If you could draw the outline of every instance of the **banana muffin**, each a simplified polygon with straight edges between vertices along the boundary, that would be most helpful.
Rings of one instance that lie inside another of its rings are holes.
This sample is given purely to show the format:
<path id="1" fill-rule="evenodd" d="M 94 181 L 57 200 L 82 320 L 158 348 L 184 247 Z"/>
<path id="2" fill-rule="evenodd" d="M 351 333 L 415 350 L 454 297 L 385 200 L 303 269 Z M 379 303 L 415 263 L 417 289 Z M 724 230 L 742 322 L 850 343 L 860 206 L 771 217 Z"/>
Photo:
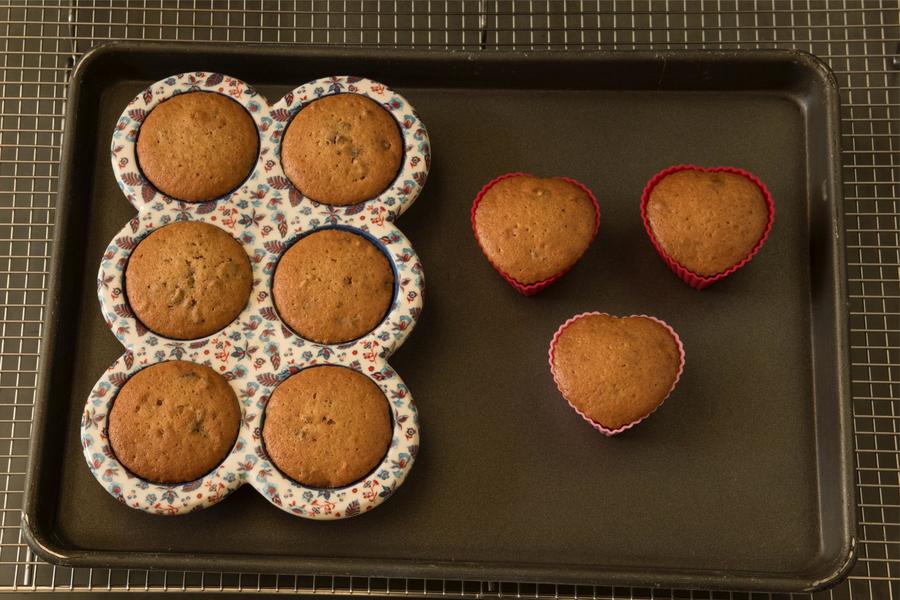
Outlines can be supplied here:
<path id="1" fill-rule="evenodd" d="M 477 241 L 491 264 L 503 274 L 522 285 L 531 285 L 563 274 L 573 266 L 588 248 L 596 232 L 598 219 L 598 209 L 589 193 L 574 181 L 562 178 L 540 178 L 525 174 L 515 174 L 495 180 L 480 194 L 473 211 L 473 226 Z"/>
<path id="2" fill-rule="evenodd" d="M 649 227 L 659 246 L 672 260 L 696 275 L 709 278 L 723 272 L 747 258 L 763 237 L 771 216 L 761 188 L 749 178 L 738 173 L 722 171 L 711 171 L 688 168 L 668 174 L 658 181 L 650 192 L 645 210 Z"/>
<path id="3" fill-rule="evenodd" d="M 281 148 L 281 160 L 286 175 L 300 192 L 309 199 L 328 205 L 351 205 L 376 197 L 389 187 L 398 174 L 404 153 L 403 141 L 397 122 L 386 109 L 366 96 L 350 93 L 327 95 L 303 107 L 292 120 L 284 135 Z"/>
<path id="4" fill-rule="evenodd" d="M 124 385 L 115 399 L 109 415 L 108 430 L 110 445 L 116 457 L 123 466 L 139 478 L 158 483 L 184 483 L 200 478 L 220 464 L 233 446 L 237 437 L 241 415 L 236 395 L 226 380 L 207 366 L 184 361 L 170 361 L 152 365 L 134 374 Z"/>
<path id="5" fill-rule="evenodd" d="M 197 91 L 179 94 L 159 104 L 148 113 L 139 130 L 136 149 L 138 163 L 146 179 L 164 194 L 172 198 L 188 202 L 209 201 L 232 192 L 249 176 L 258 156 L 259 139 L 256 126 L 250 114 L 237 102 L 221 94 Z"/>
<path id="6" fill-rule="evenodd" d="M 250 260 L 240 243 L 225 231 L 213 225 L 195 221 L 180 221 L 165 226 L 153 232 L 141 241 L 133 252 L 126 267 L 125 286 L 127 299 L 137 319 L 153 332 L 172 339 L 195 339 L 209 335 L 223 328 L 236 318 L 247 304 L 251 290 L 252 278 Z"/>
<path id="7" fill-rule="evenodd" d="M 266 406 L 262 435 L 267 453 L 276 467 L 294 480 L 313 487 L 340 487 L 362 479 L 379 464 L 386 454 L 391 442 L 390 406 L 380 388 L 365 375 L 345 367 L 321 366 L 305 369 L 285 380 L 273 392 Z"/>
<path id="8" fill-rule="evenodd" d="M 551 343 L 550 352 L 551 372 L 562 395 L 583 417 L 606 430 L 613 431 L 641 420 L 655 410 L 671 392 L 681 373 L 683 356 L 678 339 L 672 331 L 660 321 L 644 316 L 616 317 L 599 313 L 586 313 L 569 320 L 558 330 Z"/>
<path id="9" fill-rule="evenodd" d="M 372 243 L 361 235 L 340 229 L 325 229 L 302 237 L 288 249 L 278 262 L 273 278 L 272 293 L 277 311 L 288 326 L 300 336 L 319 343 L 332 344 L 344 343 L 360 337 L 371 331 L 381 322 L 391 305 L 394 287 L 394 274 L 387 257 Z"/>

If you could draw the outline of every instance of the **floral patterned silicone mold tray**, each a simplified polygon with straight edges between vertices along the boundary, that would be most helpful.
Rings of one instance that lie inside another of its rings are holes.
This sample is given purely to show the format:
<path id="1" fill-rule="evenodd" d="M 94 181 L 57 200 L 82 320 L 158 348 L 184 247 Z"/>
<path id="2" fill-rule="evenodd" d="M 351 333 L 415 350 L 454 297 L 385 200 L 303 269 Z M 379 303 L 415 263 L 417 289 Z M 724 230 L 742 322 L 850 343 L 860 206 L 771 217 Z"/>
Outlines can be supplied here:
<path id="1" fill-rule="evenodd" d="M 424 126 L 406 99 L 384 85 L 364 78 L 343 76 L 321 79 L 299 86 L 272 105 L 245 82 L 217 73 L 196 72 L 176 75 L 154 83 L 131 101 L 116 124 L 111 147 L 112 166 L 120 187 L 139 213 L 116 235 L 105 252 L 98 275 L 98 294 L 105 321 L 127 350 L 99 379 L 87 400 L 81 426 L 82 450 L 93 474 L 111 495 L 131 507 L 159 514 L 179 514 L 213 505 L 243 484 L 251 485 L 273 504 L 294 515 L 317 519 L 338 519 L 362 514 L 380 504 L 402 484 L 413 464 L 419 445 L 418 418 L 409 389 L 386 361 L 410 333 L 421 311 L 424 287 L 421 264 L 409 241 L 392 223 L 417 198 L 425 182 L 430 164 L 429 138 Z M 117 393 L 132 374 L 149 365 L 169 360 L 187 360 L 211 366 L 231 383 L 241 405 L 242 419 L 235 447 L 216 469 L 194 482 L 168 485 L 145 481 L 128 472 L 115 458 L 107 438 L 107 417 Z M 338 365 L 361 371 L 381 387 L 391 407 L 393 435 L 388 453 L 377 467 L 362 480 L 341 488 L 322 489 L 305 486 L 283 475 L 267 457 L 260 434 L 267 399 L 277 385 L 299 369 L 325 364 Z M 170 340 L 147 330 L 134 316 L 124 295 L 124 271 L 131 252 L 148 233 L 179 219 L 203 221 L 225 229 L 241 243 L 251 260 L 253 279 L 250 301 L 235 321 L 217 333 L 197 340 Z M 385 253 L 395 273 L 395 294 L 387 316 L 374 330 L 354 341 L 338 345 L 324 345 L 305 340 L 283 325 L 274 306 L 271 291 L 272 276 L 280 256 L 298 237 L 323 228 L 343 228 L 365 236 Z M 396 119 L 406 148 L 401 169 L 391 186 L 375 198 L 346 208 L 322 205 L 304 198 L 285 176 L 280 161 L 280 139 L 294 114 L 321 96 L 339 93 L 364 94 L 379 103 Z M 223 94 L 240 103 L 253 118 L 259 132 L 259 158 L 250 176 L 238 189 L 212 202 L 187 203 L 165 196 L 145 180 L 137 165 L 135 149 L 141 122 L 153 107 L 174 95 L 195 90 Z"/>

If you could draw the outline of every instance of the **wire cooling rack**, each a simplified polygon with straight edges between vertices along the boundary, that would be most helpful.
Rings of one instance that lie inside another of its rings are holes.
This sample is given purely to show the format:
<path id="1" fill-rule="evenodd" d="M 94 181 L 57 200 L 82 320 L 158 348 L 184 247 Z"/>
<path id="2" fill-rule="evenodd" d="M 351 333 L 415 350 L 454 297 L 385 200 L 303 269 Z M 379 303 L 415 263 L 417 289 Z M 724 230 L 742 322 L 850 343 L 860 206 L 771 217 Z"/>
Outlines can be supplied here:
<path id="1" fill-rule="evenodd" d="M 860 544 L 859 560 L 848 581 L 821 596 L 900 600 L 900 69 L 900 7 L 896 1 L 678 0 L 585 1 L 275 0 L 233 2 L 164 0 L 37 2 L 0 0 L 0 259 L 3 301 L 0 328 L 0 590 L 224 591 L 431 596 L 594 598 L 749 598 L 748 594 L 464 581 L 417 580 L 59 568 L 41 562 L 24 545 L 19 527 L 50 252 L 67 82 L 75 61 L 92 46 L 111 40 L 226 41 L 481 50 L 508 49 L 602 49 L 795 48 L 813 52 L 829 62 L 840 80 L 842 103 L 842 152 L 851 325 L 852 386 Z"/>

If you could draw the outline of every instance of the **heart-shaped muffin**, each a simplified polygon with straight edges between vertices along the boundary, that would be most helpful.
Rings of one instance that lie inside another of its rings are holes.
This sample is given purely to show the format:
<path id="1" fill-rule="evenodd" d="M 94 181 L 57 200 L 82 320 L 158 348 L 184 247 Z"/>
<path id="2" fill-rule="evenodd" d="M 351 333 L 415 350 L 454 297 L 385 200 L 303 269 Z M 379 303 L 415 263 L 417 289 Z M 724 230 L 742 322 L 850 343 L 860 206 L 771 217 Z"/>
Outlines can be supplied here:
<path id="1" fill-rule="evenodd" d="M 571 269 L 588 248 L 598 230 L 600 217 L 599 205 L 590 190 L 575 180 L 563 177 L 541 178 L 522 173 L 510 173 L 488 183 L 477 196 L 471 211 L 471 221 L 476 240 L 490 263 L 514 288 L 524 295 L 532 295 L 544 289 Z"/>
<path id="2" fill-rule="evenodd" d="M 750 173 L 733 167 L 702 168 L 690 165 L 680 165 L 665 170 L 655 176 L 643 191 L 641 212 L 645 227 L 658 253 L 676 274 L 694 288 L 701 289 L 731 274 L 754 257 L 768 237 L 774 217 L 774 206 L 771 196 L 763 183 Z"/>
<path id="3" fill-rule="evenodd" d="M 596 429 L 608 436 L 617 434 L 636 425 L 657 409 L 675 388 L 684 367 L 684 349 L 679 337 L 671 327 L 661 320 L 647 316 L 614 317 L 605 313 L 593 312 L 575 315 L 557 330 L 550 344 L 549 356 L 551 372 L 558 389 L 569 404 Z"/>

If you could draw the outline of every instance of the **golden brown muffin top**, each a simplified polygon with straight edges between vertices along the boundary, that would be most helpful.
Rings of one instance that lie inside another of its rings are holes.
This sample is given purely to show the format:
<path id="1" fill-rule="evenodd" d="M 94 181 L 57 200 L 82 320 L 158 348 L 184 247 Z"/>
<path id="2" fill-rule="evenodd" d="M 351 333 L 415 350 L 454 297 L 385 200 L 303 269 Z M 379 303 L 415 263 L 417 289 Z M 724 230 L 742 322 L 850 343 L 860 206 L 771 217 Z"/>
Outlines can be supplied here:
<path id="1" fill-rule="evenodd" d="M 609 429 L 616 429 L 646 416 L 662 403 L 674 384 L 680 365 L 680 354 L 675 339 L 665 327 L 653 320 L 643 317 L 614 317 L 606 315 L 588 315 L 569 324 L 558 337 L 553 354 L 553 372 L 563 396 L 590 419 Z"/>
<path id="2" fill-rule="evenodd" d="M 390 186 L 398 174 L 403 157 L 404 145 L 397 122 L 382 106 L 365 96 L 349 93 L 324 96 L 302 108 L 291 121 L 284 135 L 281 150 L 282 165 L 287 176 L 305 197 L 318 202 L 331 205 L 349 205 L 376 197 Z"/>
<path id="3" fill-rule="evenodd" d="M 147 180 L 169 197 L 188 202 L 208 201 L 229 193 L 238 187 L 249 175 L 257 159 L 259 142 L 256 126 L 248 112 L 238 103 L 221 94 L 209 92 L 186 92 L 162 102 L 148 113 L 139 130 L 136 149 L 139 166 Z"/>
<path id="4" fill-rule="evenodd" d="M 237 317 L 246 305 L 251 291 L 252 276 L 249 258 L 239 242 L 222 229 L 206 223 L 193 221 L 179 221 L 163 227 L 153 232 L 141 241 L 130 256 L 125 272 L 126 296 L 135 315 L 148 329 L 160 335 L 175 339 L 195 339 L 209 335 L 225 327 Z"/>
<path id="5" fill-rule="evenodd" d="M 360 235 L 339 229 L 326 229 L 303 237 L 290 247 L 278 262 L 273 278 L 273 300 L 280 316 L 292 330 L 304 338 L 321 343 L 333 344 L 347 342 L 367 334 L 381 322 L 391 305 L 394 287 L 394 275 L 388 260 L 376 246 Z"/>
<path id="6" fill-rule="evenodd" d="M 262 434 L 266 450 L 273 463 L 288 476 L 303 484 L 316 487 L 340 487 L 362 479 L 379 464 L 386 454 L 391 442 L 390 406 L 380 388 L 368 377 L 348 368 L 332 366 L 322 366 L 304 369 L 281 383 L 271 395 L 266 408 Z"/>
<path id="7" fill-rule="evenodd" d="M 480 245 L 491 263 L 518 282 L 526 285 L 539 282 L 568 270 L 586 251 L 593 237 L 596 218 L 595 208 L 587 193 L 574 183 L 555 178 L 538 178 L 528 174 L 504 179 L 491 186 L 482 197 L 475 214 L 475 227 Z"/>
<path id="8" fill-rule="evenodd" d="M 762 236 L 768 223 L 769 211 L 760 188 L 748 178 L 736 173 L 683 170 L 665 176 L 652 188 L 646 208 L 647 217 L 657 242 L 672 259 L 699 276 L 713 276 L 740 262 L 750 253 Z"/>
<path id="9" fill-rule="evenodd" d="M 183 483 L 199 478 L 217 467 L 231 450 L 237 437 L 241 416 L 236 395 L 225 379 L 207 366 L 184 361 L 170 361 L 152 365 L 136 373 L 126 382 L 115 399 L 109 415 L 108 431 L 110 444 L 116 457 L 123 466 L 140 478 L 157 483 Z"/>

